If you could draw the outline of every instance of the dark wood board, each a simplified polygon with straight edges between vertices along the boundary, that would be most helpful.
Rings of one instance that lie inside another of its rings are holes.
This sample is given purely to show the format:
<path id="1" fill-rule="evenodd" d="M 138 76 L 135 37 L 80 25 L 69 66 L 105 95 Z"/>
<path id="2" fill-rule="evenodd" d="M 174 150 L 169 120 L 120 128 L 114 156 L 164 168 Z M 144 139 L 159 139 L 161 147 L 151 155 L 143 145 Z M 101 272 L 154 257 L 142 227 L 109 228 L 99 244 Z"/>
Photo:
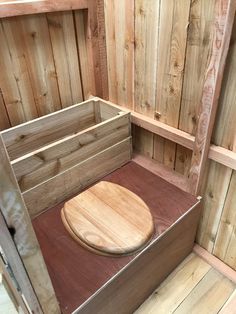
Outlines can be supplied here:
<path id="1" fill-rule="evenodd" d="M 113 276 L 133 259 L 135 255 L 124 257 L 115 258 L 96 255 L 88 251 L 74 241 L 65 229 L 62 223 L 60 215 L 60 211 L 63 206 L 62 203 L 40 215 L 33 220 L 33 225 L 41 247 L 51 279 L 63 313 L 70 313 L 85 301 Z M 193 196 L 181 190 L 133 162 L 131 162 L 102 179 L 119 184 L 129 189 L 143 199 L 149 207 L 152 213 L 155 224 L 155 238 L 159 237 L 168 228 L 179 218 L 197 203 L 197 199 Z"/>

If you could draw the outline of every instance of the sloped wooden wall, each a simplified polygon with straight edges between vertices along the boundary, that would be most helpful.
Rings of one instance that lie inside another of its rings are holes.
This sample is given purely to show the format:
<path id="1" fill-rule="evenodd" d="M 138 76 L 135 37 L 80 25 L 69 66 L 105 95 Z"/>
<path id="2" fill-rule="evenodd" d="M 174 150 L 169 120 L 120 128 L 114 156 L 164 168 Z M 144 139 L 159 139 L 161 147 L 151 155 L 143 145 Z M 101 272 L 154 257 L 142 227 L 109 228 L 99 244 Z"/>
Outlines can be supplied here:
<path id="1" fill-rule="evenodd" d="M 195 135 L 198 113 L 198 109 L 202 93 L 205 72 L 211 52 L 211 46 L 213 35 L 213 25 L 217 0 L 172 0 L 168 1 L 154 0 L 139 0 L 125 1 L 106 0 L 106 30 L 110 100 L 148 116 Z M 206 173 L 205 184 L 202 190 L 204 208 L 197 238 L 198 243 L 232 267 L 236 270 L 236 176 L 235 171 L 213 161 L 209 161 Z M 218 113 L 211 143 L 236 151 L 236 43 L 236 25 L 234 25 L 233 33 L 224 76 Z M 188 176 L 192 152 L 182 147 L 138 127 L 134 127 L 135 149 L 148 156 L 187 176 Z"/>

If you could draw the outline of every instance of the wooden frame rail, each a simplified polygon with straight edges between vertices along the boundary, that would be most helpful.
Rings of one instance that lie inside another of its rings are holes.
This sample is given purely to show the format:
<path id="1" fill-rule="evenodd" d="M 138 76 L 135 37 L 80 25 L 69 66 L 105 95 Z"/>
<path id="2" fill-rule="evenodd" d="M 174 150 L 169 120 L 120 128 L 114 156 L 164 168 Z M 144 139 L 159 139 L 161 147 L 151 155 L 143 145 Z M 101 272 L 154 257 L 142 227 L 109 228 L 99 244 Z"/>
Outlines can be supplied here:
<path id="1" fill-rule="evenodd" d="M 115 106 L 121 110 L 131 112 L 131 122 L 136 125 L 145 129 L 151 132 L 176 143 L 191 150 L 193 150 L 195 140 L 195 136 L 183 131 L 160 122 L 128 109 L 114 104 L 112 102 L 106 101 L 106 103 L 111 104 Z M 222 147 L 211 144 L 209 149 L 209 153 L 208 158 L 221 164 L 236 170 L 236 153 Z M 93 99 L 99 99 L 97 96 Z"/>

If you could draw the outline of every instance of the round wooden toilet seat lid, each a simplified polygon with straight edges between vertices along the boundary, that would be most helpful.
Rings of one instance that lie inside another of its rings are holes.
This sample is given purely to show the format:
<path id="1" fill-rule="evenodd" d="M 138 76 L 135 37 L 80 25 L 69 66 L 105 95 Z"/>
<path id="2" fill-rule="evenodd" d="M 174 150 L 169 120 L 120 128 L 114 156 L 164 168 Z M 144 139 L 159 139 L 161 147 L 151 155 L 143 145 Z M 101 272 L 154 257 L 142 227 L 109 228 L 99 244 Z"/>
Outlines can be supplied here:
<path id="1" fill-rule="evenodd" d="M 132 192 L 120 185 L 105 181 L 101 181 L 67 202 L 65 204 L 62 210 L 62 219 L 65 226 L 73 238 L 83 245 L 101 253 L 125 255 L 134 252 L 143 248 L 152 237 L 154 230 L 154 223 L 149 209 L 142 199 Z"/>

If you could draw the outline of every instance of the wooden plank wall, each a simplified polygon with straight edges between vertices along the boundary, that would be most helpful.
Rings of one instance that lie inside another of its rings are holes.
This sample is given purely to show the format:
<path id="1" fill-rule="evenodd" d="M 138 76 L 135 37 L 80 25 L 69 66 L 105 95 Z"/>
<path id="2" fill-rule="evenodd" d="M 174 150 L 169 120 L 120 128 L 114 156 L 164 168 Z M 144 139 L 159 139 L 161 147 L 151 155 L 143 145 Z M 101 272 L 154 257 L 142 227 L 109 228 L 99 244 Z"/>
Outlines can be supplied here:
<path id="1" fill-rule="evenodd" d="M 212 28 L 218 0 L 172 0 L 168 1 L 154 0 L 105 0 L 106 39 L 108 59 L 109 100 L 145 115 L 195 135 L 199 104 L 201 97 L 205 70 L 208 63 L 213 35 Z M 81 11 L 68 11 L 1 19 L 0 24 L 0 129 L 4 129 L 65 107 L 87 98 L 90 93 L 95 94 L 94 79 L 88 66 L 87 49 L 85 44 L 86 32 L 86 14 Z M 197 240 L 199 244 L 236 269 L 236 217 L 235 201 L 236 176 L 235 171 L 210 160 L 206 174 L 205 185 L 202 190 L 204 209 Z M 223 83 L 216 123 L 211 142 L 236 152 L 236 93 L 234 87 L 236 83 L 236 24 L 233 33 Z M 160 162 L 182 174 L 188 176 L 191 158 L 191 151 L 140 128 L 133 127 L 134 145 L 136 150 Z"/>
<path id="2" fill-rule="evenodd" d="M 213 26 L 218 0 L 172 0 L 167 2 L 159 0 L 140 0 L 124 1 L 106 0 L 106 36 L 108 51 L 109 99 L 119 104 L 189 133 L 195 135 L 198 116 L 198 109 L 202 93 L 205 72 L 209 59 L 213 35 Z M 209 160 L 205 178 L 205 184 L 202 188 L 203 202 L 204 209 L 197 237 L 197 242 L 236 270 L 236 171 Z M 226 148 L 236 152 L 236 91 L 234 87 L 236 83 L 236 23 L 235 21 L 223 82 L 218 112 L 212 139 L 212 143 Z M 136 126 L 133 127 L 134 145 L 136 150 L 162 163 L 180 173 L 188 176 L 192 154 L 190 150 L 175 144 Z"/>
<path id="3" fill-rule="evenodd" d="M 95 93 L 93 89 L 93 80 L 88 69 L 87 50 L 85 43 L 87 14 L 86 10 L 71 11 L 21 16 L 1 19 L 0 24 L 0 39 L 1 43 L 0 48 L 0 107 L 1 111 L 0 120 L 0 128 L 1 130 L 55 111 L 82 101 L 87 98 L 90 93 Z"/>

